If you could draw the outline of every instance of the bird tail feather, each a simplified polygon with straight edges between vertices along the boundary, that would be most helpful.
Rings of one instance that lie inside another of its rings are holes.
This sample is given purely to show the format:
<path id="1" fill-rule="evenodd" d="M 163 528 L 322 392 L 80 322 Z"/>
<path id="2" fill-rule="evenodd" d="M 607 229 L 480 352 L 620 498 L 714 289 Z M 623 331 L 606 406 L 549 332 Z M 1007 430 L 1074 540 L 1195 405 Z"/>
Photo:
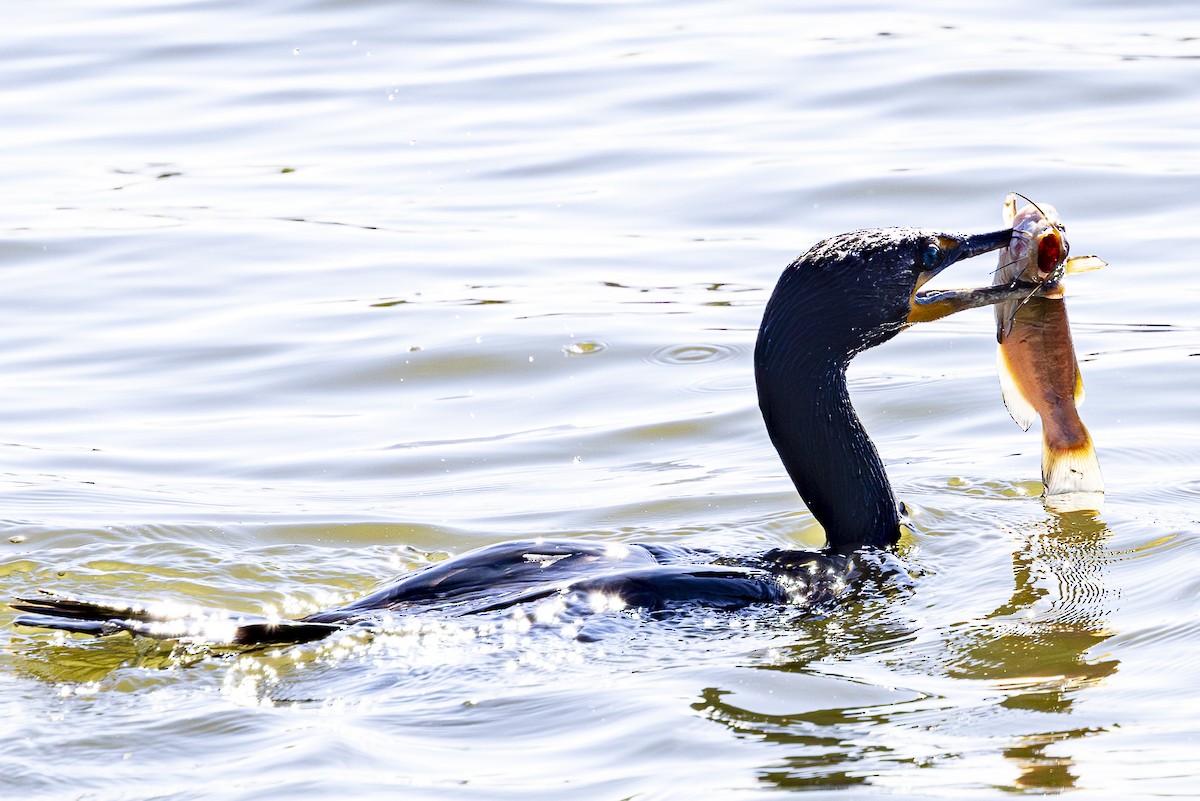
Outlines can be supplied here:
<path id="1" fill-rule="evenodd" d="M 140 605 L 75 598 L 39 590 L 36 596 L 15 598 L 9 605 L 21 613 L 13 622 L 18 625 L 102 636 L 129 632 L 134 635 L 163 640 L 179 640 L 215 645 L 247 646 L 297 644 L 324 638 L 343 627 L 336 624 L 284 620 L 165 604 Z"/>

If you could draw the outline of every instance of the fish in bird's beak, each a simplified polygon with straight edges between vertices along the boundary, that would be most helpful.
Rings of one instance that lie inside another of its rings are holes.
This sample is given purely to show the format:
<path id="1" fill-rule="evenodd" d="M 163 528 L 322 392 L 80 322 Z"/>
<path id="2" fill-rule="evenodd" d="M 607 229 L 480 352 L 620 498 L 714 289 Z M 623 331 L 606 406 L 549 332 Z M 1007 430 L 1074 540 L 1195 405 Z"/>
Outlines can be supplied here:
<path id="1" fill-rule="evenodd" d="M 1098 510 L 1102 504 L 1104 485 L 1092 440 L 1076 409 L 1083 397 L 1083 386 L 1069 326 L 1061 280 L 1062 275 L 1099 268 L 1106 263 L 1094 256 L 1070 257 L 1065 228 L 1052 205 L 1029 203 L 1018 210 L 1015 195 L 1008 195 L 1004 207 L 1004 220 L 1015 227 L 1011 244 L 1002 251 L 994 283 L 1003 287 L 1022 280 L 1039 291 L 995 305 L 999 375 L 1004 402 L 1015 422 L 1026 431 L 1038 417 L 1042 423 L 1043 442 L 1042 471 L 1046 505 L 1056 511 Z"/>

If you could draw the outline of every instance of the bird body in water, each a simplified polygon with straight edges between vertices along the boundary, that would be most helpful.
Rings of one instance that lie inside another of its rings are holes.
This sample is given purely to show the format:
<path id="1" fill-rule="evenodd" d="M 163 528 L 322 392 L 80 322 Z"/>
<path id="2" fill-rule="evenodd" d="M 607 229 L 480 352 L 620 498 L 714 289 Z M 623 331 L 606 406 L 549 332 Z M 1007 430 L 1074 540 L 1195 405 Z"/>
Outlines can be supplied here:
<path id="1" fill-rule="evenodd" d="M 754 604 L 818 604 L 837 596 L 853 572 L 855 551 L 891 548 L 900 538 L 901 512 L 880 457 L 850 403 L 845 368 L 857 353 L 885 342 L 910 324 L 1029 295 L 1028 285 L 994 286 L 968 290 L 920 291 L 928 280 L 954 262 L 1009 245 L 1011 229 L 967 237 L 918 229 L 894 228 L 854 231 L 821 241 L 785 269 L 766 307 L 754 355 L 759 405 L 770 437 L 803 501 L 827 534 L 826 547 L 815 551 L 776 549 L 754 557 L 724 558 L 708 551 L 661 545 L 621 545 L 563 540 L 512 542 L 489 546 L 401 576 L 378 591 L 344 606 L 291 622 L 218 613 L 210 615 L 139 605 L 78 600 L 49 592 L 15 600 L 19 624 L 100 635 L 125 631 L 162 639 L 193 639 L 246 645 L 295 643 L 318 639 L 352 624 L 378 620 L 381 614 L 437 610 L 449 614 L 479 614 L 556 596 L 584 611 L 628 606 L 657 609 L 688 603 L 728 609 Z"/>

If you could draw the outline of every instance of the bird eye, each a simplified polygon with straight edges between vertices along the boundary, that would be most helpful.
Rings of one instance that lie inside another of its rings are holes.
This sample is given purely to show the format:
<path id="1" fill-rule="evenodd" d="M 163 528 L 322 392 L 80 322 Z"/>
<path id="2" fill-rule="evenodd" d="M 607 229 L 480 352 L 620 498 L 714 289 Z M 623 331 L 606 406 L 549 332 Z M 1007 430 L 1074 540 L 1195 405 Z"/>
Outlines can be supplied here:
<path id="1" fill-rule="evenodd" d="M 925 248 L 923 256 L 923 262 L 925 269 L 932 269 L 938 266 L 942 257 L 942 252 L 940 247 L 934 242 L 930 242 Z"/>

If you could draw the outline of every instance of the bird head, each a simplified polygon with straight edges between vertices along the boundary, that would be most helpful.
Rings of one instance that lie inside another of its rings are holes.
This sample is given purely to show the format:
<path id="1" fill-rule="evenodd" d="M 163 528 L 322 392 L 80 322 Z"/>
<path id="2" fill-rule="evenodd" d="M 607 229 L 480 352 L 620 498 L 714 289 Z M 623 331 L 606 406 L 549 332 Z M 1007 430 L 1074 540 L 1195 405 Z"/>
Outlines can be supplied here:
<path id="1" fill-rule="evenodd" d="M 846 380 L 846 368 L 853 355 L 885 341 L 913 322 L 996 301 L 994 288 L 945 293 L 919 291 L 929 280 L 956 261 L 1005 246 L 1010 242 L 1011 229 L 972 237 L 917 229 L 896 228 L 852 231 L 820 242 L 786 268 L 765 310 L 755 352 L 755 373 L 760 407 L 769 435 L 801 497 L 826 532 L 828 548 L 844 554 L 861 547 L 888 547 L 899 537 L 900 512 L 882 461 L 851 406 Z"/>
<path id="2" fill-rule="evenodd" d="M 813 348 L 848 359 L 857 353 L 888 340 L 917 318 L 918 290 L 941 271 L 960 260 L 1003 247 L 1010 242 L 1011 229 L 976 235 L 947 234 L 924 229 L 889 228 L 852 231 L 821 241 L 786 269 L 768 306 L 763 332 L 771 339 L 786 340 L 791 346 Z"/>

